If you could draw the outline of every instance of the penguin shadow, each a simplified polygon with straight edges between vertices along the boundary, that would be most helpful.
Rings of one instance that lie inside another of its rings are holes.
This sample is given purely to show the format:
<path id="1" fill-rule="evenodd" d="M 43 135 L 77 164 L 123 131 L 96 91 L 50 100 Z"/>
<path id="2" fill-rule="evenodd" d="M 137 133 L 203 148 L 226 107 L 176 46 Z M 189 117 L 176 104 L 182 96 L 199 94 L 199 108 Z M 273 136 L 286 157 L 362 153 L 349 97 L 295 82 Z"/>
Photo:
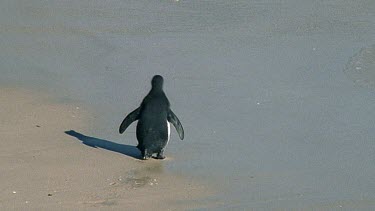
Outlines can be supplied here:
<path id="1" fill-rule="evenodd" d="M 73 130 L 68 130 L 70 131 L 65 131 L 65 134 L 72 136 L 76 138 L 86 145 L 95 148 L 100 148 L 119 153 L 138 159 L 141 159 L 141 154 L 138 149 L 134 146 L 124 144 L 120 144 L 107 140 L 97 138 L 88 136 L 85 135 L 80 133 Z"/>

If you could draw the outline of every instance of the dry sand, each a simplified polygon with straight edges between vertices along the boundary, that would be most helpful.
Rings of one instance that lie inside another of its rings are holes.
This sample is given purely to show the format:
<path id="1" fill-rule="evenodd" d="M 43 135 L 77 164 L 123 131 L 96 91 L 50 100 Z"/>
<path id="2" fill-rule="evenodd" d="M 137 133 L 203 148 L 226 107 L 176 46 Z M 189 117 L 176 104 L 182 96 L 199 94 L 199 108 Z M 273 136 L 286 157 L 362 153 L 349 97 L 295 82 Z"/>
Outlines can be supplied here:
<path id="1" fill-rule="evenodd" d="M 47 95 L 37 94 L 27 90 L 9 89 L 0 89 L 0 132 L 1 136 L 0 147 L 0 164 L 1 168 L 0 181 L 0 210 L 90 210 L 94 209 L 107 210 L 184 210 L 204 206 L 200 198 L 210 195 L 208 189 L 203 185 L 199 185 L 182 176 L 173 175 L 163 170 L 163 162 L 173 162 L 173 160 L 158 161 L 154 160 L 142 161 L 130 156 L 110 150 L 92 147 L 83 144 L 78 139 L 85 136 L 79 133 L 86 130 L 88 122 L 95 121 L 90 115 L 89 111 L 71 104 L 58 104 L 51 100 Z"/>

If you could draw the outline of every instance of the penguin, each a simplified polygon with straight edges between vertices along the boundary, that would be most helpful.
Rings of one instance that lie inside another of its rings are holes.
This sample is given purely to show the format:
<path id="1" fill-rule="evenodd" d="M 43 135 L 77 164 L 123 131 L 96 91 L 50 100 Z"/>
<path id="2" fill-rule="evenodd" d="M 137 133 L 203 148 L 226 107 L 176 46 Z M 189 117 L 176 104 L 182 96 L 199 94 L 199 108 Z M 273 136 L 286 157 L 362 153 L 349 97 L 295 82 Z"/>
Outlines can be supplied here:
<path id="1" fill-rule="evenodd" d="M 138 142 L 137 148 L 141 151 L 142 159 L 146 160 L 156 153 L 156 159 L 165 159 L 164 152 L 170 138 L 170 122 L 175 127 L 181 140 L 184 140 L 184 130 L 181 123 L 170 107 L 170 103 L 163 90 L 163 84 L 164 80 L 162 76 L 158 75 L 154 75 L 151 82 L 152 87 L 148 94 L 144 98 L 140 106 L 125 117 L 119 128 L 119 133 L 122 134 L 132 122 L 138 120 L 136 131 L 136 135 Z"/>

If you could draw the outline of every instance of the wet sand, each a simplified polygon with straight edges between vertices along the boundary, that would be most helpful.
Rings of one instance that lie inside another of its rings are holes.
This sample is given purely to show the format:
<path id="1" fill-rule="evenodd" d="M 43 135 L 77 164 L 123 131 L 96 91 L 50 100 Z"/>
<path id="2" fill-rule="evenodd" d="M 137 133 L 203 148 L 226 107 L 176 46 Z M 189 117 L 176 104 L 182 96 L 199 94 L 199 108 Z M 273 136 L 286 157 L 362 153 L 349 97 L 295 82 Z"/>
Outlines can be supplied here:
<path id="1" fill-rule="evenodd" d="M 0 164 L 1 168 L 0 181 L 0 210 L 90 210 L 94 209 L 115 210 L 180 210 L 203 207 L 203 203 L 197 199 L 209 195 L 206 187 L 195 183 L 184 177 L 164 172 L 164 163 L 174 161 L 170 158 L 163 161 L 154 160 L 142 161 L 138 159 L 138 153 L 134 146 L 121 145 L 110 141 L 87 136 L 83 133 L 94 119 L 90 116 L 90 112 L 79 106 L 71 104 L 56 104 L 52 98 L 42 94 L 37 94 L 27 90 L 6 89 L 2 88 L 0 92 L 0 131 L 1 135 L 0 150 Z"/>

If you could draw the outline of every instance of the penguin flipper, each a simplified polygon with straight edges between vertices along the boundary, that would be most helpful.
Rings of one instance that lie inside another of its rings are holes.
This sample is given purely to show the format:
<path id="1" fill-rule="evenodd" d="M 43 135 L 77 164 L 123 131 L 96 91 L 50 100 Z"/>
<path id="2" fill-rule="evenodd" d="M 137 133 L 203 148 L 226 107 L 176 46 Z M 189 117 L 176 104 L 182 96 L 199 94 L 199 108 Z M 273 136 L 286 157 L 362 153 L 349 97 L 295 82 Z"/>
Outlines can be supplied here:
<path id="1" fill-rule="evenodd" d="M 119 133 L 122 134 L 131 123 L 139 119 L 140 107 L 139 107 L 136 109 L 126 116 L 126 117 L 122 122 L 119 128 Z"/>
<path id="2" fill-rule="evenodd" d="M 184 130 L 181 123 L 177 117 L 170 108 L 168 112 L 167 119 L 168 121 L 173 124 L 177 131 L 181 140 L 185 139 L 184 138 Z"/>

